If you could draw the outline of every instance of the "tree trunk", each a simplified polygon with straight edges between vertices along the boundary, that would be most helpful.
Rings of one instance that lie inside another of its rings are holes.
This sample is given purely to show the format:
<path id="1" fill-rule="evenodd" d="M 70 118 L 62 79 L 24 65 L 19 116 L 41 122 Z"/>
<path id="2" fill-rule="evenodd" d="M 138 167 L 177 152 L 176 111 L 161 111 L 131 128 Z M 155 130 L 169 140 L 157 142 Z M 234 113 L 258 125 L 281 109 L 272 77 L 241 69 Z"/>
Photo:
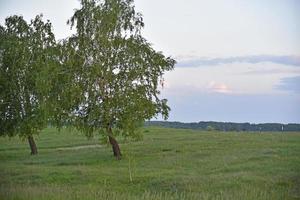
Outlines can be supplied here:
<path id="1" fill-rule="evenodd" d="M 113 153 L 114 155 L 117 160 L 120 160 L 122 155 L 121 154 L 120 148 L 118 144 L 118 143 L 114 137 L 112 137 L 112 132 L 111 128 L 108 128 L 109 135 L 108 138 L 109 136 L 109 141 L 112 146 Z"/>
<path id="2" fill-rule="evenodd" d="M 34 140 L 33 136 L 29 135 L 31 136 L 28 136 L 28 139 L 27 137 L 31 151 L 31 155 L 37 155 L 38 153 L 36 144 Z"/>

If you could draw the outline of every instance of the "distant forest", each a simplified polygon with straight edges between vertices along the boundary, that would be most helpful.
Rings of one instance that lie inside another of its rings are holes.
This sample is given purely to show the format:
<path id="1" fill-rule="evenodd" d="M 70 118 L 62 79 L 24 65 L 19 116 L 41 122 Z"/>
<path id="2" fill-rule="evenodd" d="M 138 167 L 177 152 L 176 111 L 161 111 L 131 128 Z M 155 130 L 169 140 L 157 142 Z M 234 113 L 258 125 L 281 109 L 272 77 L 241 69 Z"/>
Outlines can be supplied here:
<path id="1" fill-rule="evenodd" d="M 203 121 L 190 123 L 177 122 L 159 121 L 147 121 L 146 123 L 145 121 L 145 126 L 156 126 L 172 128 L 194 129 L 201 130 L 206 130 L 210 131 L 214 130 L 223 131 L 300 131 L 300 124 L 291 123 L 287 124 L 275 123 L 264 123 L 258 124 L 244 123 L 222 122 L 207 121 L 207 122 Z"/>

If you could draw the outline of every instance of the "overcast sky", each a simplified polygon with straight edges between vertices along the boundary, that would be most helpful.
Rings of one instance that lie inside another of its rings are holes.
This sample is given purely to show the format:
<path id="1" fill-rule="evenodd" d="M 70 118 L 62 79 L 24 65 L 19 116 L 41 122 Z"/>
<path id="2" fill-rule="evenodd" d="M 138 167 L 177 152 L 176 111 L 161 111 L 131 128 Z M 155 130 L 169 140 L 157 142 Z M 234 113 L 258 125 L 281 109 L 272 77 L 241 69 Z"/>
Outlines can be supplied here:
<path id="1" fill-rule="evenodd" d="M 252 122 L 256 123 L 265 122 L 281 122 L 285 123 L 294 122 L 300 123 L 300 1 L 294 0 L 159 0 L 135 0 L 136 10 L 143 14 L 145 24 L 144 35 L 157 51 L 162 51 L 167 56 L 172 56 L 178 62 L 174 70 L 165 74 L 165 86 L 162 92 L 162 96 L 167 98 L 171 107 L 170 121 L 194 122 L 211 120 L 217 121 Z M 72 15 L 74 9 L 80 6 L 78 0 L 0 0 L 0 23 L 3 24 L 6 17 L 15 14 L 23 15 L 25 19 L 29 20 L 39 13 L 44 13 L 44 19 L 50 19 L 57 38 L 60 39 L 68 36 L 73 33 L 66 24 L 67 19 Z"/>

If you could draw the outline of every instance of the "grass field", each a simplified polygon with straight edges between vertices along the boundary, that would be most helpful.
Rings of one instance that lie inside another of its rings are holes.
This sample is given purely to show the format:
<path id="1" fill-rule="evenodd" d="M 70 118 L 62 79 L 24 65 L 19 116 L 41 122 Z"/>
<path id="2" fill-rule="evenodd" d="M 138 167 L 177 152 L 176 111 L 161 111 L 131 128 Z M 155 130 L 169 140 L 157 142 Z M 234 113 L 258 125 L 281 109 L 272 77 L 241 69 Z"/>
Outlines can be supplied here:
<path id="1" fill-rule="evenodd" d="M 158 128 L 144 128 L 144 140 L 136 142 L 127 142 L 120 140 L 123 159 L 118 161 L 113 158 L 110 146 L 104 145 L 99 146 L 99 141 L 97 137 L 89 140 L 77 133 L 64 130 L 60 132 L 52 128 L 45 129 L 36 140 L 39 152 L 39 156 L 30 156 L 27 141 L 21 141 L 17 138 L 0 138 L 0 199 L 111 199 L 143 199 L 147 200 L 162 199 L 252 199 L 300 199 L 300 133 L 231 133 L 195 131 L 191 130 Z"/>

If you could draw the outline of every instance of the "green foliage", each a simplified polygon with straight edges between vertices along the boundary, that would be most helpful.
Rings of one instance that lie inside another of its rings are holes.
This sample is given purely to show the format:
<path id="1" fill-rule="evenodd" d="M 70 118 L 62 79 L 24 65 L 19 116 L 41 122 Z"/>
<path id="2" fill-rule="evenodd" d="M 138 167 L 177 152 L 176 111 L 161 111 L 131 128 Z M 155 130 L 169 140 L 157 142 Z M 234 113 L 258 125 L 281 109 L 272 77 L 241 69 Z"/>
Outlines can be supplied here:
<path id="1" fill-rule="evenodd" d="M 144 120 L 149 119 L 160 113 L 167 119 L 170 108 L 167 105 L 167 100 L 159 98 L 159 87 L 162 82 L 162 76 L 164 72 L 173 69 L 175 62 L 172 58 L 166 57 L 160 52 L 155 51 L 147 41 L 141 34 L 141 30 L 144 25 L 141 14 L 134 11 L 133 1 L 127 0 L 107 0 L 103 1 L 87 0 L 82 0 L 80 9 L 75 11 L 73 17 L 69 20 L 69 24 L 76 29 L 77 33 L 71 37 L 63 41 L 61 45 L 62 49 L 61 61 L 62 65 L 57 74 L 62 76 L 55 87 L 64 89 L 59 89 L 54 93 L 54 98 L 57 103 L 54 120 L 58 125 L 67 124 L 72 124 L 79 130 L 90 136 L 97 132 L 103 133 L 103 131 L 113 127 L 114 134 L 118 134 L 128 137 L 140 137 L 135 132 L 137 127 L 143 125 Z"/>
<path id="2" fill-rule="evenodd" d="M 212 126 L 207 126 L 206 129 L 208 131 L 214 131 L 216 129 Z"/>
<path id="3" fill-rule="evenodd" d="M 55 39 L 51 29 L 51 22 L 43 22 L 42 15 L 38 15 L 29 24 L 20 16 L 12 16 L 5 19 L 5 26 L 0 26 L 0 135 L 6 135 L 11 136 L 18 135 L 23 137 L 37 133 L 46 126 L 47 114 L 45 108 L 45 101 L 48 97 L 45 93 L 47 86 L 45 82 L 45 69 L 52 64 L 53 57 L 52 55 L 53 47 L 55 44 Z"/>
<path id="4" fill-rule="evenodd" d="M 123 159 L 118 162 L 111 158 L 111 148 L 105 145 L 99 145 L 98 138 L 86 139 L 80 132 L 63 129 L 59 132 L 53 128 L 48 128 L 42 131 L 38 140 L 41 156 L 33 157 L 24 151 L 27 147 L 26 143 L 14 138 L 0 138 L 0 199 L 34 199 L 38 200 L 49 199 L 129 199 L 156 199 L 192 199 L 199 200 L 225 199 L 229 200 L 240 199 L 250 200 L 299 199 L 300 195 L 299 191 L 300 163 L 299 151 L 300 147 L 300 134 L 288 132 L 280 133 L 244 133 L 230 132 L 226 134 L 216 131 L 211 132 L 180 129 L 172 129 L 152 127 L 147 127 L 147 132 L 143 141 L 124 143 L 120 144 L 123 150 Z"/>
<path id="5" fill-rule="evenodd" d="M 51 30 L 51 24 L 48 20 L 45 24 L 39 14 L 29 25 L 22 17 L 14 16 L 7 18 L 4 27 L 0 26 L 0 71 L 0 135 L 15 135 L 26 136 L 38 133 L 49 121 L 58 127 L 72 125 L 90 137 L 96 132 L 107 134 L 106 131 L 112 127 L 115 135 L 121 135 L 127 137 L 141 138 L 136 128 L 142 125 L 144 120 L 152 118 L 160 113 L 166 118 L 170 109 L 167 105 L 167 100 L 159 98 L 159 88 L 163 83 L 162 75 L 167 71 L 173 69 L 175 61 L 169 57 L 165 57 L 161 52 L 156 52 L 141 34 L 141 30 L 144 25 L 141 14 L 135 12 L 132 0 L 107 0 L 103 1 L 87 0 L 82 0 L 80 9 L 75 11 L 74 15 L 68 22 L 71 26 L 76 28 L 77 34 L 56 44 L 54 36 Z"/>

